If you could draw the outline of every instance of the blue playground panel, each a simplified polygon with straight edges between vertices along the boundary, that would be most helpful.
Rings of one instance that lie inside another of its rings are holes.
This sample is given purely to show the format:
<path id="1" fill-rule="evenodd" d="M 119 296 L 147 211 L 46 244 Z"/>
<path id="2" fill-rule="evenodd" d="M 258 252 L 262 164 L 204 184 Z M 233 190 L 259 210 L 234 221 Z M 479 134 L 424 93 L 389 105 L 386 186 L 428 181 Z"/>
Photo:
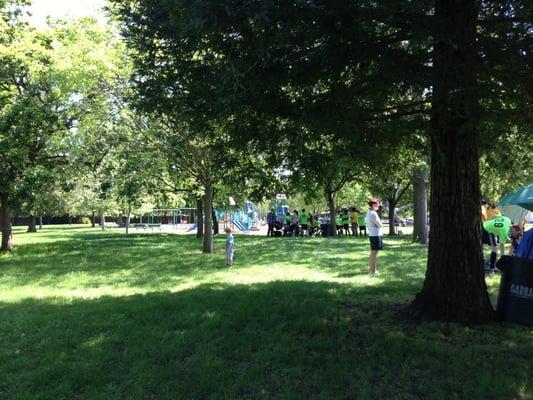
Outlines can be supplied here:
<path id="1" fill-rule="evenodd" d="M 233 222 L 234 226 L 241 231 L 248 231 L 250 230 L 246 223 L 245 225 L 242 221 L 236 220 L 234 221 Z"/>

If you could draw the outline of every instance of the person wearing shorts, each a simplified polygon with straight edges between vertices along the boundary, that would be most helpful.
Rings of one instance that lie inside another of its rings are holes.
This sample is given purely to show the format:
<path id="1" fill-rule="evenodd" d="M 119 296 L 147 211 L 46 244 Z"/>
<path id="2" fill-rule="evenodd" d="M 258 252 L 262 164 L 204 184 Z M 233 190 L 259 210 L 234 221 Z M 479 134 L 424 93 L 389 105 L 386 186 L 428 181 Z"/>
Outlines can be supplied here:
<path id="1" fill-rule="evenodd" d="M 344 233 L 346 236 L 350 236 L 350 229 L 349 231 L 350 223 L 350 216 L 348 210 L 349 209 L 344 209 L 342 214 L 341 217 Z"/>
<path id="2" fill-rule="evenodd" d="M 379 209 L 380 203 L 379 199 L 375 198 L 371 198 L 368 203 L 369 207 L 365 220 L 365 224 L 368 229 L 368 233 L 370 244 L 369 269 L 370 275 L 375 276 L 379 275 L 377 268 L 377 260 L 378 252 L 383 249 L 383 239 L 382 228 L 383 226 L 377 211 Z"/>
<path id="3" fill-rule="evenodd" d="M 343 235 L 343 231 L 342 218 L 340 213 L 337 213 L 335 220 L 335 223 L 338 237 Z"/>
<path id="4" fill-rule="evenodd" d="M 497 271 L 496 266 L 496 262 L 498 247 L 498 243 L 500 250 L 500 256 L 504 256 L 504 246 L 512 224 L 510 219 L 508 217 L 499 215 L 484 222 L 483 227 L 489 234 L 489 239 L 491 251 L 489 266 L 490 271 L 495 272 Z"/>
<path id="5" fill-rule="evenodd" d="M 225 230 L 227 237 L 225 246 L 226 256 L 226 266 L 230 268 L 233 264 L 234 248 L 234 237 L 233 237 L 231 228 L 227 227 Z"/>
<path id="6" fill-rule="evenodd" d="M 363 233 L 364 231 L 364 236 L 367 236 L 366 223 L 365 221 L 366 217 L 364 213 L 362 212 L 360 213 L 359 214 L 358 224 L 359 232 L 359 236 L 363 237 Z"/>
<path id="7" fill-rule="evenodd" d="M 355 208 L 356 207 L 351 207 L 350 212 L 350 216 L 351 226 L 352 236 L 358 236 L 358 222 L 359 216 Z"/>
<path id="8" fill-rule="evenodd" d="M 283 218 L 284 223 L 283 236 L 288 236 L 289 234 L 291 221 L 292 217 L 289 211 L 287 211 L 285 216 Z"/>
<path id="9" fill-rule="evenodd" d="M 308 236 L 309 228 L 309 213 L 304 209 L 302 209 L 300 215 L 301 235 L 304 236 Z"/>
<path id="10" fill-rule="evenodd" d="M 299 215 L 297 210 L 294 210 L 294 211 L 291 217 L 291 224 L 289 230 L 291 234 L 291 236 L 299 236 L 300 229 L 300 225 L 299 224 L 300 220 Z"/>

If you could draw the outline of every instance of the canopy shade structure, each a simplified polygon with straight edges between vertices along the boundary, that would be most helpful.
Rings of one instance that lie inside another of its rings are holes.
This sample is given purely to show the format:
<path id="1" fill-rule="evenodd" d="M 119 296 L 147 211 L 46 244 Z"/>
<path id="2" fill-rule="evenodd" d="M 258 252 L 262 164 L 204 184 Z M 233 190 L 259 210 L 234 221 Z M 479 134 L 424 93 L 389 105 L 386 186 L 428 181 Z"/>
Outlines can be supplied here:
<path id="1" fill-rule="evenodd" d="M 530 184 L 520 187 L 513 191 L 507 194 L 498 201 L 497 205 L 501 206 L 510 205 L 516 205 L 526 209 L 533 212 L 533 183 Z"/>

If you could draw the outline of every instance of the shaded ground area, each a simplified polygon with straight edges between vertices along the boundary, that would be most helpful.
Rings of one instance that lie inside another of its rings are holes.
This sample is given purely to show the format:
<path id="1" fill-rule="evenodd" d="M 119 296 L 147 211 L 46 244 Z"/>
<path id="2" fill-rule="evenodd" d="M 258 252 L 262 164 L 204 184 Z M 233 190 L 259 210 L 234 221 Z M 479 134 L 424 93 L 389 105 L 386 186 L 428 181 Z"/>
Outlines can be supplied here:
<path id="1" fill-rule="evenodd" d="M 18 246 L 14 254 L 0 256 L 0 398 L 5 399 L 265 399 L 272 398 L 295 399 L 402 399 L 443 398 L 496 399 L 531 398 L 533 367 L 533 336 L 530 329 L 509 323 L 469 327 L 439 323 L 415 325 L 402 320 L 397 313 L 418 291 L 424 276 L 425 249 L 404 240 L 388 241 L 388 249 L 380 257 L 383 274 L 377 279 L 366 276 L 367 243 L 365 239 L 329 239 L 236 237 L 236 267 L 230 270 L 224 268 L 223 238 L 217 238 L 216 247 L 222 250 L 212 257 L 199 253 L 200 244 L 192 237 L 160 234 L 125 236 L 85 229 L 51 229 L 36 235 L 16 234 Z M 494 296 L 497 277 L 491 277 L 489 282 Z"/>

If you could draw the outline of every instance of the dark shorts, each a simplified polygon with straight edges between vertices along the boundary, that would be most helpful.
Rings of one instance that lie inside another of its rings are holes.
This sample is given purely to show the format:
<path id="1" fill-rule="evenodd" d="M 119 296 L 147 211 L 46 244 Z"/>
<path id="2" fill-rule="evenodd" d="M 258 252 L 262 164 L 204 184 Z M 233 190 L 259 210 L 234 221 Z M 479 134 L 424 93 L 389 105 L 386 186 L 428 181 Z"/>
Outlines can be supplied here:
<path id="1" fill-rule="evenodd" d="M 308 230 L 308 224 L 301 224 L 301 229 L 304 230 Z"/>
<path id="2" fill-rule="evenodd" d="M 349 229 L 349 225 L 347 224 L 343 224 L 344 229 L 347 230 Z"/>
<path id="3" fill-rule="evenodd" d="M 499 242 L 499 241 L 497 236 L 491 233 L 489 233 L 489 245 L 492 246 L 497 246 Z"/>
<path id="4" fill-rule="evenodd" d="M 369 237 L 371 250 L 383 250 L 383 237 L 381 236 L 371 236 Z"/>

